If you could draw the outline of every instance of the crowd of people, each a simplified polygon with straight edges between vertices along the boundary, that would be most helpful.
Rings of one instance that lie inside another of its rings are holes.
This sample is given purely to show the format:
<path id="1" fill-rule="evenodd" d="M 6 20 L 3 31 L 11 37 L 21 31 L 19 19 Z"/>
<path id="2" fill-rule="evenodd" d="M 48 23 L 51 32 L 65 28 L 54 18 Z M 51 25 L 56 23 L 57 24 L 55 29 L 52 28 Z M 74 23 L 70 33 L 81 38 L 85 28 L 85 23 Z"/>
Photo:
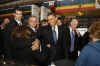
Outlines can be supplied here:
<path id="1" fill-rule="evenodd" d="M 61 18 L 56 17 L 56 15 L 52 13 L 48 14 L 47 19 L 43 20 L 39 23 L 38 20 L 39 19 L 35 16 L 29 16 L 27 22 L 22 19 L 22 17 L 23 17 L 21 8 L 16 8 L 14 11 L 13 16 L 14 14 L 14 18 L 10 20 L 7 18 L 6 17 L 0 25 L 0 53 L 1 57 L 2 55 L 4 56 L 3 59 L 6 63 L 15 65 L 20 66 L 49 66 L 53 65 L 60 66 L 98 66 L 100 65 L 99 61 L 100 61 L 99 57 L 100 57 L 99 49 L 100 37 L 100 23 L 96 23 L 90 26 L 89 30 L 83 37 L 77 29 L 79 22 L 77 18 L 75 17 L 74 17 L 69 20 L 69 24 L 64 25 Z M 78 58 L 79 50 L 81 53 Z"/>

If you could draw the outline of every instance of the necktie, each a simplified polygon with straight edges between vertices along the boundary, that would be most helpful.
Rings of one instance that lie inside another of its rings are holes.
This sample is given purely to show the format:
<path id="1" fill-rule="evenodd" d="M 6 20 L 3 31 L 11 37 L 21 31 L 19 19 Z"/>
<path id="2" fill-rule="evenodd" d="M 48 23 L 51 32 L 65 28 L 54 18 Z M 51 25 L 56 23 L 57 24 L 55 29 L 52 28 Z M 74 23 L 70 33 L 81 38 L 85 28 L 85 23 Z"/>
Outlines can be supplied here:
<path id="1" fill-rule="evenodd" d="M 75 35 L 73 30 L 71 33 L 71 41 L 70 52 L 73 52 L 74 50 L 74 45 Z"/>
<path id="2" fill-rule="evenodd" d="M 56 32 L 54 27 L 53 32 L 53 37 L 54 43 L 55 45 L 57 40 L 56 36 Z"/>

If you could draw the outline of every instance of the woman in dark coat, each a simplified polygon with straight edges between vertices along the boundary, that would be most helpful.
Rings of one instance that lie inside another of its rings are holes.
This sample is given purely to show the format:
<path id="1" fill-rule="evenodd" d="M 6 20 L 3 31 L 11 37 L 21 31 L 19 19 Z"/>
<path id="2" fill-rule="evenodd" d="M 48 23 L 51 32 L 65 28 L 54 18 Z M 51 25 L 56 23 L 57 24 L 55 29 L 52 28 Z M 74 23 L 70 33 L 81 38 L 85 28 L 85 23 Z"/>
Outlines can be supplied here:
<path id="1" fill-rule="evenodd" d="M 47 52 L 44 52 L 40 51 L 40 45 L 39 47 L 40 43 L 38 39 L 36 39 L 36 36 L 37 38 L 36 33 L 31 32 L 29 28 L 25 26 L 18 26 L 20 27 L 16 27 L 13 31 L 11 37 L 12 38 L 11 43 L 11 52 L 12 58 L 15 62 L 17 64 L 30 65 L 34 64 L 32 65 L 43 66 L 47 66 L 49 64 L 50 60 L 49 61 L 50 57 L 50 54 L 53 54 L 51 53 L 52 51 L 53 50 L 47 47 L 47 51 L 46 49 Z"/>

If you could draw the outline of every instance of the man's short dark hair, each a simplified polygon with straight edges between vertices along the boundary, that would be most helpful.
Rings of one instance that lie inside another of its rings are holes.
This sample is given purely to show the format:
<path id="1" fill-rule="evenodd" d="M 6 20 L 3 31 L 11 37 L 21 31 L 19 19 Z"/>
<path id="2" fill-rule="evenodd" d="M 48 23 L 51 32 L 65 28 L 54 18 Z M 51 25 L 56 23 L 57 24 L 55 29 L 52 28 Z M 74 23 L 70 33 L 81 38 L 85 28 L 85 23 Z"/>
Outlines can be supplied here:
<path id="1" fill-rule="evenodd" d="M 50 13 L 46 16 L 54 15 L 56 18 L 56 14 L 52 13 Z"/>
<path id="2" fill-rule="evenodd" d="M 14 13 L 17 11 L 22 11 L 22 8 L 20 7 L 15 7 L 14 9 Z"/>
<path id="3" fill-rule="evenodd" d="M 70 18 L 69 21 L 70 22 L 74 19 L 79 20 L 77 17 L 74 16 Z"/>
<path id="4" fill-rule="evenodd" d="M 27 19 L 33 18 L 37 18 L 37 16 L 29 16 L 29 18 Z"/>

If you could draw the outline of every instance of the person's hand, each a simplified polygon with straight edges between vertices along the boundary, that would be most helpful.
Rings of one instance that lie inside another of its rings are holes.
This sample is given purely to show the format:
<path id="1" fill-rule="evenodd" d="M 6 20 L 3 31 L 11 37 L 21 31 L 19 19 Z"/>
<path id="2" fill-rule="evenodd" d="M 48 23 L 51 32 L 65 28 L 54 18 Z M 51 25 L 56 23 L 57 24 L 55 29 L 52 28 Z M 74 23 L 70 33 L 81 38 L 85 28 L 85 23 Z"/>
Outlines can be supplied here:
<path id="1" fill-rule="evenodd" d="M 79 30 L 76 29 L 76 32 L 79 38 L 81 36 Z"/>
<path id="2" fill-rule="evenodd" d="M 38 50 L 39 50 L 40 43 L 39 40 L 36 39 L 32 44 L 32 49 L 33 51 Z"/>
<path id="3" fill-rule="evenodd" d="M 50 48 L 52 46 L 49 44 L 47 44 L 47 47 Z"/>

